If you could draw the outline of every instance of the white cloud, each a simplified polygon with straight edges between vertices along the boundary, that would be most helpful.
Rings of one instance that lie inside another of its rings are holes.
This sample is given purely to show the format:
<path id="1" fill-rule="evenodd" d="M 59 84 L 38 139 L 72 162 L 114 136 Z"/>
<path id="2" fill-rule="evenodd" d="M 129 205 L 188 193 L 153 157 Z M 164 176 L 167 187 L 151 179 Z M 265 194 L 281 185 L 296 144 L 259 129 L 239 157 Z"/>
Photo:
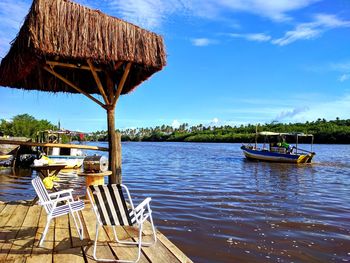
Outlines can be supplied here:
<path id="1" fill-rule="evenodd" d="M 347 119 L 349 118 L 350 106 L 350 94 L 344 94 L 343 96 L 335 100 L 331 101 L 327 101 L 319 103 L 315 103 L 315 104 L 309 107 L 310 109 L 298 115 L 298 120 L 303 121 L 310 120 L 308 121 L 315 120 L 318 118 L 324 118 L 328 120 L 334 119 L 338 117 L 342 119 Z"/>
<path id="2" fill-rule="evenodd" d="M 155 29 L 160 28 L 163 24 L 171 19 L 170 16 L 175 15 L 201 17 L 212 19 L 222 19 L 227 13 L 240 12 L 252 13 L 259 16 L 266 17 L 275 21 L 279 21 L 292 20 L 288 13 L 305 7 L 319 1 L 320 0 L 271 0 L 267 1 L 259 0 L 122 0 L 112 0 L 107 3 L 108 8 L 112 10 L 116 14 L 129 21 L 150 29 Z M 93 3 L 91 0 L 88 1 Z"/>
<path id="3" fill-rule="evenodd" d="M 297 108 L 293 108 L 295 109 L 280 112 L 275 118 L 275 119 L 273 120 L 280 121 L 287 118 L 294 118 L 292 117 L 296 116 L 301 113 L 309 110 L 309 107 L 299 107 Z"/>
<path id="4" fill-rule="evenodd" d="M 333 62 L 330 66 L 331 70 L 344 72 L 345 71 L 350 71 L 350 61 L 346 61 L 348 62 L 334 63 Z"/>
<path id="5" fill-rule="evenodd" d="M 219 3 L 222 7 L 227 9 L 231 9 L 231 11 L 242 11 L 255 14 L 261 16 L 277 21 L 281 21 L 290 20 L 291 18 L 287 13 L 291 11 L 297 10 L 306 7 L 320 0 L 292 0 L 294 1 L 286 0 L 271 0 L 267 1 L 261 0 L 220 0 L 218 1 L 211 1 L 214 3 Z"/>
<path id="6" fill-rule="evenodd" d="M 25 16 L 28 11 L 30 6 L 30 2 L 21 0 L 13 1 L 15 0 L 2 0 L 0 3 L 0 57 L 2 57 L 6 54 L 10 47 L 10 43 L 16 36 L 20 28 L 21 24 L 24 20 Z"/>
<path id="7" fill-rule="evenodd" d="M 179 128 L 180 124 L 180 122 L 179 121 L 175 119 L 172 123 L 171 126 L 174 128 Z"/>
<path id="8" fill-rule="evenodd" d="M 314 39 L 318 37 L 323 33 L 331 29 L 345 27 L 350 27 L 350 20 L 343 20 L 334 15 L 326 14 L 317 14 L 312 22 L 302 23 L 296 26 L 294 30 L 287 31 L 283 37 L 276 39 L 272 40 L 271 43 L 281 46 L 285 46 L 298 40 L 305 40 Z"/>
<path id="9" fill-rule="evenodd" d="M 337 16 L 329 14 L 318 14 L 316 15 L 315 16 L 315 23 L 328 28 L 347 27 L 349 27 L 350 25 L 350 20 L 347 20 L 349 21 L 339 19 Z"/>
<path id="10" fill-rule="evenodd" d="M 339 78 L 338 80 L 341 82 L 343 82 L 349 79 L 350 78 L 350 74 L 342 74 Z"/>
<path id="11" fill-rule="evenodd" d="M 303 25 L 298 25 L 295 30 L 288 31 L 286 32 L 284 37 L 272 40 L 271 43 L 274 44 L 278 45 L 283 46 L 287 45 L 298 40 L 302 40 L 313 39 L 317 37 L 321 34 L 322 31 L 317 29 L 313 28 Z"/>
<path id="12" fill-rule="evenodd" d="M 249 41 L 264 42 L 266 42 L 270 40 L 271 38 L 272 37 L 268 35 L 263 33 L 244 34 L 231 33 L 233 34 L 229 34 L 229 36 L 237 38 L 241 38 L 245 39 Z"/>
<path id="13" fill-rule="evenodd" d="M 191 40 L 192 44 L 195 46 L 206 46 L 216 43 L 216 41 L 211 39 L 205 38 L 195 38 Z"/>
<path id="14" fill-rule="evenodd" d="M 116 0 L 112 0 L 108 2 L 108 6 L 110 10 L 119 14 L 128 21 L 149 29 L 153 29 L 160 28 L 164 22 L 168 20 L 170 15 L 172 15 L 178 12 L 184 14 L 188 8 L 186 3 L 189 1 L 173 0 L 122 0 L 124 1 Z"/>

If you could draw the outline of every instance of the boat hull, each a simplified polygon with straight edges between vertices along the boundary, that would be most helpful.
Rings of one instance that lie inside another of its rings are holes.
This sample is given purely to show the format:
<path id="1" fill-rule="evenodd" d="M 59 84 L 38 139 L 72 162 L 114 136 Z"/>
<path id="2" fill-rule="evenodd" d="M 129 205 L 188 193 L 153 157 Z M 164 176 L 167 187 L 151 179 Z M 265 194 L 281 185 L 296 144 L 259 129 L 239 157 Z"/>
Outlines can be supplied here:
<path id="1" fill-rule="evenodd" d="M 314 154 L 310 153 L 311 154 L 288 154 L 275 152 L 271 152 L 266 150 L 258 150 L 247 148 L 246 146 L 242 146 L 241 149 L 242 149 L 244 154 L 247 159 L 261 161 L 273 162 L 288 163 L 310 163 L 312 159 Z"/>
<path id="2" fill-rule="evenodd" d="M 59 164 L 66 164 L 65 169 L 77 169 L 81 167 L 83 163 L 85 156 L 77 156 L 59 155 L 48 155 L 49 159 L 53 161 L 54 163 Z"/>

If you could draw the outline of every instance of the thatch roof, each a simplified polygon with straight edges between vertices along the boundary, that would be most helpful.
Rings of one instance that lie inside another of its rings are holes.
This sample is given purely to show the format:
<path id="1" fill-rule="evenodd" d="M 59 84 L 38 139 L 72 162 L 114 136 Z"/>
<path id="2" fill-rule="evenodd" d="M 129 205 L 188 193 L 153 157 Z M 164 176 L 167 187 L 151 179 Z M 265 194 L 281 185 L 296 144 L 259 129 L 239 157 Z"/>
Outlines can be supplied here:
<path id="1" fill-rule="evenodd" d="M 117 84 L 122 75 L 125 64 L 116 69 L 117 62 L 133 62 L 130 72 L 121 94 L 128 93 L 143 81 L 150 77 L 154 73 L 162 69 L 166 62 L 165 50 L 162 37 L 146 30 L 117 18 L 106 15 L 97 10 L 93 10 L 67 0 L 34 0 L 29 12 L 19 33 L 14 41 L 8 54 L 2 59 L 0 67 L 0 86 L 5 86 L 30 90 L 39 90 L 55 92 L 77 92 L 43 69 L 47 61 L 56 61 L 85 66 L 88 58 L 105 71 L 98 74 L 102 82 L 106 82 L 105 75 L 107 71 Z M 88 93 L 93 94 L 99 93 L 97 86 L 90 71 L 86 70 L 59 67 L 55 67 L 55 71 L 71 81 Z"/>

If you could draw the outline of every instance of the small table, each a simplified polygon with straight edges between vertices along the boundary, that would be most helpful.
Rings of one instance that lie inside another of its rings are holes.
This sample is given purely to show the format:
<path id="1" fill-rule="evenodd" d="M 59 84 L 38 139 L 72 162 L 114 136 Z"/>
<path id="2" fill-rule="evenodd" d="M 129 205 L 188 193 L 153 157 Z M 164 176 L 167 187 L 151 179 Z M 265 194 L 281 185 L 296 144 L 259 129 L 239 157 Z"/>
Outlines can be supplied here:
<path id="1" fill-rule="evenodd" d="M 45 177 L 52 176 L 57 176 L 60 171 L 65 168 L 66 165 L 64 164 L 48 164 L 46 165 L 32 165 L 31 167 L 38 172 L 39 176 L 43 177 L 41 178 L 44 179 Z"/>
<path id="2" fill-rule="evenodd" d="M 112 171 L 107 171 L 105 172 L 96 173 L 80 172 L 77 174 L 80 176 L 85 176 L 86 178 L 86 188 L 89 189 L 87 188 L 91 185 L 104 185 L 104 177 L 112 174 Z M 86 196 L 88 199 L 87 195 Z"/>

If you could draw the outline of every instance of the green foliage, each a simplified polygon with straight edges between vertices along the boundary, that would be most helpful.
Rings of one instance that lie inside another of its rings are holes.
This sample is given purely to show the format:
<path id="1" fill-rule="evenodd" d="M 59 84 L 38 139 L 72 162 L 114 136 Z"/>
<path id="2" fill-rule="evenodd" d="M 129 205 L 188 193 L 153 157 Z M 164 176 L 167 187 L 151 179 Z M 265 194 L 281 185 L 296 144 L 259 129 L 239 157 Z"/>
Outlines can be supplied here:
<path id="1" fill-rule="evenodd" d="M 189 127 L 188 123 L 184 123 L 177 128 L 163 125 L 160 127 L 150 128 L 128 129 L 121 131 L 123 141 L 159 141 L 212 142 L 230 142 L 234 143 L 249 142 L 253 142 L 255 139 L 255 134 L 256 126 L 251 124 L 232 127 L 228 125 L 219 127 L 206 127 L 201 124 L 196 126 Z M 350 119 L 346 120 L 341 120 L 338 118 L 335 120 L 327 121 L 324 119 L 319 119 L 313 122 L 299 123 L 288 123 L 290 124 L 279 123 L 275 121 L 267 124 L 259 125 L 258 130 L 261 131 L 284 132 L 300 132 L 313 134 L 315 139 L 315 143 L 350 143 Z"/>
<path id="2" fill-rule="evenodd" d="M 6 119 L 1 119 L 0 128 L 0 132 L 5 135 L 19 137 L 35 138 L 37 132 L 42 130 L 51 129 L 56 129 L 58 128 L 47 120 L 36 120 L 34 117 L 27 114 L 20 114 L 22 115 L 17 115 L 10 121 L 4 120 Z"/>
<path id="3" fill-rule="evenodd" d="M 232 127 L 228 125 L 217 127 L 206 127 L 201 124 L 190 127 L 187 123 L 183 123 L 177 129 L 167 125 L 157 126 L 153 128 L 146 128 L 128 129 L 120 131 L 122 141 L 151 141 L 206 142 L 253 142 L 255 138 L 255 134 L 256 126 L 251 124 Z M 258 130 L 261 131 L 284 132 L 300 132 L 313 134 L 315 139 L 314 143 L 339 143 L 350 144 L 350 119 L 344 120 L 337 118 L 334 120 L 327 121 L 324 119 L 317 119 L 316 121 L 301 123 L 290 123 L 288 124 L 275 122 L 259 125 Z M 33 117 L 27 114 L 14 116 L 10 122 L 3 119 L 0 120 L 0 130 L 4 135 L 17 136 L 22 136 L 34 138 L 37 131 L 49 129 L 55 130 L 58 128 L 46 120 L 37 120 Z M 108 141 L 108 133 L 105 131 L 95 131 L 84 137 L 86 140 L 95 141 Z"/>

